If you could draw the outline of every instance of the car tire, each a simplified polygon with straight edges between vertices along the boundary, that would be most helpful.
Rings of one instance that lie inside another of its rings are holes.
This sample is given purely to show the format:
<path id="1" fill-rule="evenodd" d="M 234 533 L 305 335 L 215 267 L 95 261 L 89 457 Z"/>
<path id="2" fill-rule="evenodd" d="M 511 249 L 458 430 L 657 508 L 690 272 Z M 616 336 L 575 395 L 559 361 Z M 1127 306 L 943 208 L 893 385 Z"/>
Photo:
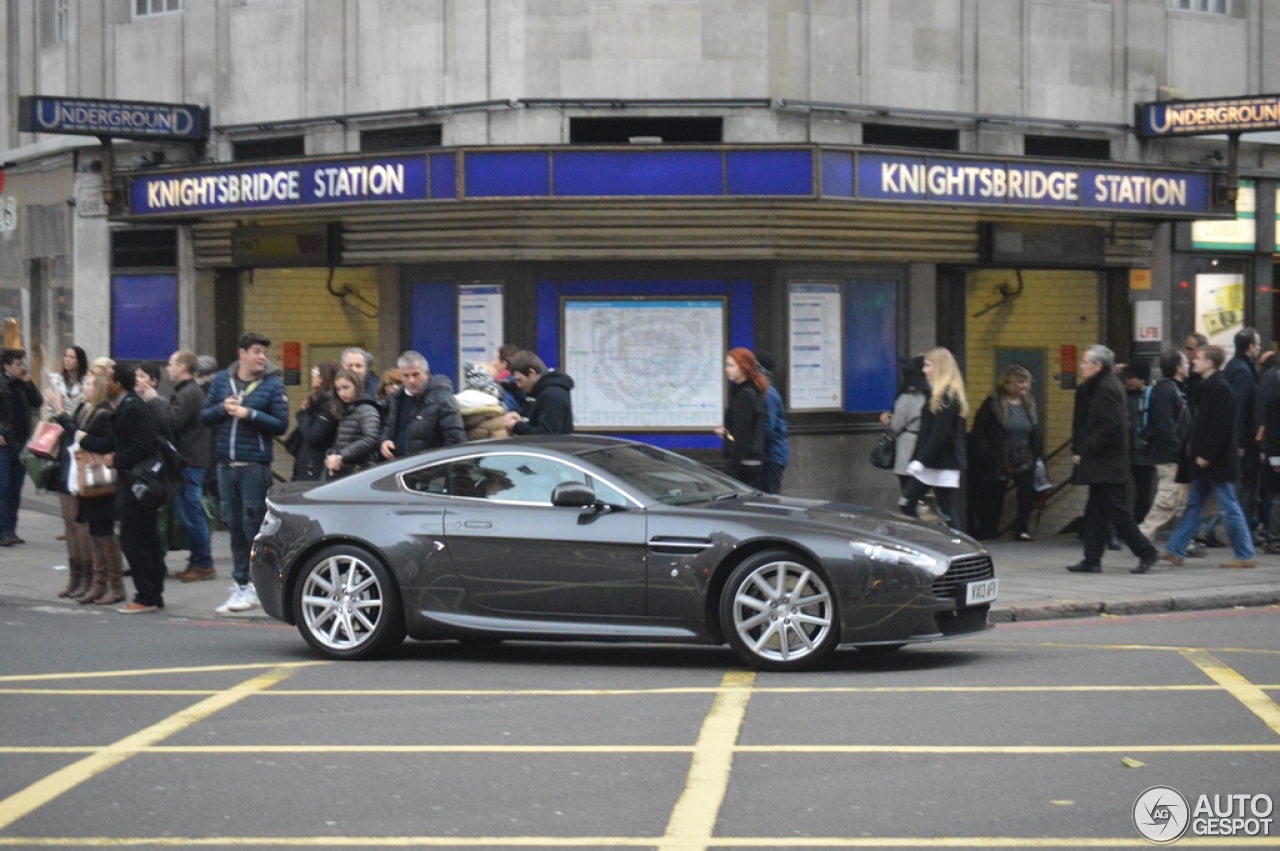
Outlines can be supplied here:
<path id="1" fill-rule="evenodd" d="M 316 554 L 301 572 L 294 586 L 294 602 L 298 628 L 307 643 L 324 656 L 337 660 L 362 660 L 382 657 L 402 643 L 406 634 L 404 612 L 398 587 L 387 568 L 369 551 L 356 546 L 342 545 L 327 548 Z"/>
<path id="2" fill-rule="evenodd" d="M 826 577 L 814 566 L 794 553 L 780 550 L 769 550 L 750 556 L 733 570 L 724 587 L 719 604 L 721 627 L 732 649 L 747 665 L 760 670 L 783 671 L 810 669 L 825 660 L 839 644 L 839 624 L 835 600 Z M 793 596 L 798 590 L 802 596 L 797 600 Z"/>

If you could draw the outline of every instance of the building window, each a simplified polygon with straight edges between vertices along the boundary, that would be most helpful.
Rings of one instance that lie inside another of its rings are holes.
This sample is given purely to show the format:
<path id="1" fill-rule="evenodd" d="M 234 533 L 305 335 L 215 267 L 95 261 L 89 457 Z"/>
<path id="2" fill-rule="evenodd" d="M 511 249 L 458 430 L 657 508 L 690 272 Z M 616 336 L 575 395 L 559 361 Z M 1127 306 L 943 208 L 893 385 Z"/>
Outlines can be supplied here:
<path id="1" fill-rule="evenodd" d="M 599 118 L 570 118 L 570 144 L 681 144 L 720 143 L 723 139 L 723 119 L 718 117 L 603 117 Z"/>
<path id="2" fill-rule="evenodd" d="M 232 144 L 234 161 L 295 157 L 305 156 L 305 136 L 290 136 L 239 141 Z"/>
<path id="3" fill-rule="evenodd" d="M 68 17 L 69 13 L 68 8 L 69 0 L 42 0 L 40 7 L 41 16 L 40 25 L 41 46 L 48 47 L 67 42 L 69 24 Z"/>
<path id="4" fill-rule="evenodd" d="M 135 18 L 147 17 L 183 11 L 182 0 L 134 0 L 133 9 Z"/>
<path id="5" fill-rule="evenodd" d="M 1233 15 L 1234 0 L 1166 0 L 1168 8 L 1173 9 L 1222 15 Z"/>
<path id="6" fill-rule="evenodd" d="M 959 130 L 941 129 L 911 126 L 880 124 L 864 124 L 863 129 L 863 145 L 878 146 L 900 147 L 955 151 L 959 150 Z"/>
<path id="7" fill-rule="evenodd" d="M 360 148 L 362 152 L 379 152 L 401 150 L 411 150 L 440 146 L 442 141 L 442 124 L 429 124 L 360 131 Z"/>
<path id="8" fill-rule="evenodd" d="M 1106 139 L 1095 139 L 1072 137 L 1064 137 L 1045 135 L 1041 136 L 1029 135 L 1024 137 L 1024 152 L 1027 156 L 1054 157 L 1077 159 L 1107 160 L 1111 159 L 1110 141 Z"/>

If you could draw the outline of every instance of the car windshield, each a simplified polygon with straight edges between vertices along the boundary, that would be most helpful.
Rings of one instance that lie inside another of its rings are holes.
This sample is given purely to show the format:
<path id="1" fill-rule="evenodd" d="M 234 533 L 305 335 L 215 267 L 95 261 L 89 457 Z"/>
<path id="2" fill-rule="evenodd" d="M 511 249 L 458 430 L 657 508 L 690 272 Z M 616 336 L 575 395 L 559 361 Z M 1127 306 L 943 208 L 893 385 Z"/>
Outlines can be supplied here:
<path id="1" fill-rule="evenodd" d="M 753 490 L 730 477 L 674 453 L 645 445 L 626 445 L 591 450 L 580 455 L 582 459 L 596 465 L 615 479 L 647 497 L 666 504 L 676 505 L 707 501 L 751 494 Z"/>

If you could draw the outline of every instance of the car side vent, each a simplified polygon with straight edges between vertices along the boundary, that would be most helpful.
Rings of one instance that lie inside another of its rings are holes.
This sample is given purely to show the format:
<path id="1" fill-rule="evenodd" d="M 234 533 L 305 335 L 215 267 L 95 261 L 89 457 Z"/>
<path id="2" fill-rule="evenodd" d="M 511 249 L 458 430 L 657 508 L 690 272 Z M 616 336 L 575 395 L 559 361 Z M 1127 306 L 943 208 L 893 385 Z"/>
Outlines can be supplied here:
<path id="1" fill-rule="evenodd" d="M 714 546 L 713 542 L 708 539 L 668 537 L 655 537 L 649 540 L 649 549 L 656 554 L 671 555 L 694 555 Z"/>
<path id="2" fill-rule="evenodd" d="M 957 588 L 964 583 L 994 577 L 994 569 L 991 557 L 984 554 L 960 557 L 952 560 L 947 571 L 933 582 L 932 592 L 935 597 L 949 599 L 954 597 Z"/>

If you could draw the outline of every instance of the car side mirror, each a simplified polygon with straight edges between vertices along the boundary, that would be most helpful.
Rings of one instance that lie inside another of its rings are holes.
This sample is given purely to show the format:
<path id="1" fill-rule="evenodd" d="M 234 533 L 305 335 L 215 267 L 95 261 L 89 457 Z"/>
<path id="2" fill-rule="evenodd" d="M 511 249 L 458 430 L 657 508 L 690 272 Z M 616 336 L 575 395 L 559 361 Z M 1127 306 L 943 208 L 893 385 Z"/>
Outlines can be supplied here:
<path id="1" fill-rule="evenodd" d="M 578 508 L 593 507 L 597 502 L 594 490 L 591 486 L 580 482 L 563 482 L 556 485 L 552 492 L 551 501 L 553 506 L 562 507 L 574 507 Z"/>

